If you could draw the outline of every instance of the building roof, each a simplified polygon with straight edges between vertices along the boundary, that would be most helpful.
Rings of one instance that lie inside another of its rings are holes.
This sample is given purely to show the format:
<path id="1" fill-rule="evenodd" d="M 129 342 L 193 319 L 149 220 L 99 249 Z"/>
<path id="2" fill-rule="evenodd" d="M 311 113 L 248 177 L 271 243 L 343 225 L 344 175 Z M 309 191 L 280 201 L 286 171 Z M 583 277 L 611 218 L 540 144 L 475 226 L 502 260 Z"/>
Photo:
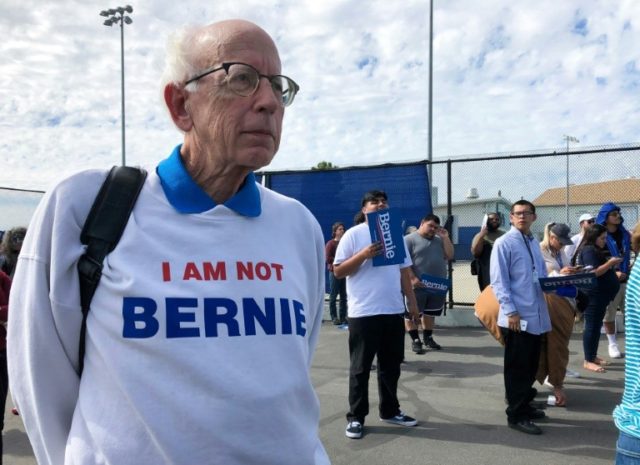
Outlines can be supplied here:
<path id="1" fill-rule="evenodd" d="M 501 197 L 482 198 L 478 198 L 466 199 L 462 201 L 452 202 L 452 206 L 460 206 L 477 204 L 494 203 L 501 203 L 505 205 L 509 208 L 512 202 L 505 198 L 500 196 Z M 445 207 L 449 204 L 446 203 L 441 203 L 434 206 L 434 208 L 438 208 Z"/>
<path id="2" fill-rule="evenodd" d="M 614 180 L 588 184 L 570 185 L 569 190 L 569 203 L 572 205 L 601 205 L 606 202 L 612 202 L 619 204 L 637 203 L 640 198 L 640 179 L 633 178 L 626 179 Z M 566 187 L 561 187 L 557 188 L 552 188 L 545 191 L 533 201 L 534 205 L 539 206 L 561 206 L 565 205 L 566 197 Z"/>

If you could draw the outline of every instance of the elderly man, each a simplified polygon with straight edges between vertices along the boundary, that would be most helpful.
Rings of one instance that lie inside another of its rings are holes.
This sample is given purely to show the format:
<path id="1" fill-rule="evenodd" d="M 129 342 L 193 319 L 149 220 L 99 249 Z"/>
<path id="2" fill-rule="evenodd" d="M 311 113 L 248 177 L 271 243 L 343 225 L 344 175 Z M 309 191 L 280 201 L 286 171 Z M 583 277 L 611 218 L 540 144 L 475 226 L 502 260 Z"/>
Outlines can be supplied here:
<path id="1" fill-rule="evenodd" d="M 527 200 L 519 200 L 512 205 L 510 213 L 511 229 L 496 241 L 492 251 L 490 267 L 491 285 L 499 303 L 498 325 L 502 334 L 505 346 L 504 359 L 504 382 L 508 406 L 506 412 L 509 427 L 528 434 L 542 434 L 541 429 L 531 421 L 545 417 L 544 411 L 533 408 L 530 404 L 537 392 L 532 386 L 537 372 L 541 345 L 541 335 L 552 330 L 548 310 L 538 278 L 546 276 L 546 266 L 538 243 L 531 233 L 531 225 L 536 219 L 535 206 Z"/>
<path id="2" fill-rule="evenodd" d="M 319 405 L 308 373 L 321 322 L 324 296 L 324 244 L 320 227 L 309 211 L 296 201 L 267 190 L 255 182 L 252 172 L 270 163 L 279 146 L 284 110 L 293 100 L 299 86 L 281 74 L 280 56 L 270 36 L 255 24 L 234 20 L 186 30 L 169 46 L 168 67 L 164 96 L 171 118 L 184 135 L 184 142 L 150 172 L 117 248 L 107 257 L 88 319 L 84 371 L 80 378 L 78 350 L 81 315 L 76 263 L 84 250 L 78 236 L 105 172 L 85 171 L 64 181 L 45 196 L 33 220 L 19 262 L 10 306 L 9 363 L 12 391 L 40 465 L 113 463 L 118 464 L 324 464 L 330 462 L 318 437 Z M 272 247 L 276 240 L 287 247 Z"/>

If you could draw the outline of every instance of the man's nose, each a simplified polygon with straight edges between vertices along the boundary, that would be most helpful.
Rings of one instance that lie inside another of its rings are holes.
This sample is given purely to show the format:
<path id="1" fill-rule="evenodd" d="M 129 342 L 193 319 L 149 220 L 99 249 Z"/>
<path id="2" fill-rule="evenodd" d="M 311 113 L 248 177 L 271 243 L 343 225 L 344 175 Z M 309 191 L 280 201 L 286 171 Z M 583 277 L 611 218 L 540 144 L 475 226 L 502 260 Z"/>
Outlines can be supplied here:
<path id="1" fill-rule="evenodd" d="M 276 94 L 268 78 L 261 75 L 259 82 L 258 88 L 255 93 L 256 97 L 256 102 L 261 110 L 263 109 L 272 113 L 282 106 L 282 101 Z"/>

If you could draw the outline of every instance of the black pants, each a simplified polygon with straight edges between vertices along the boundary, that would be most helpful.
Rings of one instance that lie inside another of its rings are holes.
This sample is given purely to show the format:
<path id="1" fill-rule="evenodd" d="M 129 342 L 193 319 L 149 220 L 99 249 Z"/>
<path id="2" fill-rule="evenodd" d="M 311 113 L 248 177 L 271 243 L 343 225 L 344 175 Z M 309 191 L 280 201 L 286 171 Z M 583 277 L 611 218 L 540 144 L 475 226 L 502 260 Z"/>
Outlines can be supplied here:
<path id="1" fill-rule="evenodd" d="M 397 395 L 397 386 L 400 374 L 400 365 L 402 361 L 404 352 L 404 322 L 402 314 L 396 314 L 354 318 L 349 318 L 349 340 L 350 362 L 349 387 L 349 400 L 350 410 L 346 417 L 348 421 L 356 420 L 364 424 L 364 419 L 369 412 L 368 389 L 369 376 L 374 356 L 377 354 L 377 374 L 379 394 L 379 412 L 381 418 L 390 418 L 398 414 L 400 410 Z"/>
<path id="2" fill-rule="evenodd" d="M 523 332 L 517 332 L 504 328 L 500 329 L 505 342 L 504 365 L 504 381 L 508 406 L 506 410 L 507 418 L 509 423 L 515 423 L 527 419 L 532 409 L 530 402 L 535 398 L 537 391 L 532 387 L 535 380 L 539 362 L 541 342 L 541 336 Z"/>

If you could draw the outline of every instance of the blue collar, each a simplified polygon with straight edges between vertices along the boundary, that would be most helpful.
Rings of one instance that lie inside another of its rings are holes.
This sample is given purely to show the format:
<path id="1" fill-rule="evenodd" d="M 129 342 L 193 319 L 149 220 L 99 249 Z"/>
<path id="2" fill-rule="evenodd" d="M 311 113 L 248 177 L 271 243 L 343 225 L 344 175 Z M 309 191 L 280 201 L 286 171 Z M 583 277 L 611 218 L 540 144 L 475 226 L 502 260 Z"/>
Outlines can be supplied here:
<path id="1" fill-rule="evenodd" d="M 156 170 L 165 194 L 171 205 L 178 211 L 185 214 L 201 213 L 211 209 L 217 205 L 214 200 L 210 198 L 202 188 L 196 184 L 183 165 L 180 153 L 181 143 L 173 151 L 169 157 L 159 163 Z M 223 204 L 242 216 L 256 217 L 261 214 L 260 194 L 253 173 L 249 173 L 237 193 Z"/>

